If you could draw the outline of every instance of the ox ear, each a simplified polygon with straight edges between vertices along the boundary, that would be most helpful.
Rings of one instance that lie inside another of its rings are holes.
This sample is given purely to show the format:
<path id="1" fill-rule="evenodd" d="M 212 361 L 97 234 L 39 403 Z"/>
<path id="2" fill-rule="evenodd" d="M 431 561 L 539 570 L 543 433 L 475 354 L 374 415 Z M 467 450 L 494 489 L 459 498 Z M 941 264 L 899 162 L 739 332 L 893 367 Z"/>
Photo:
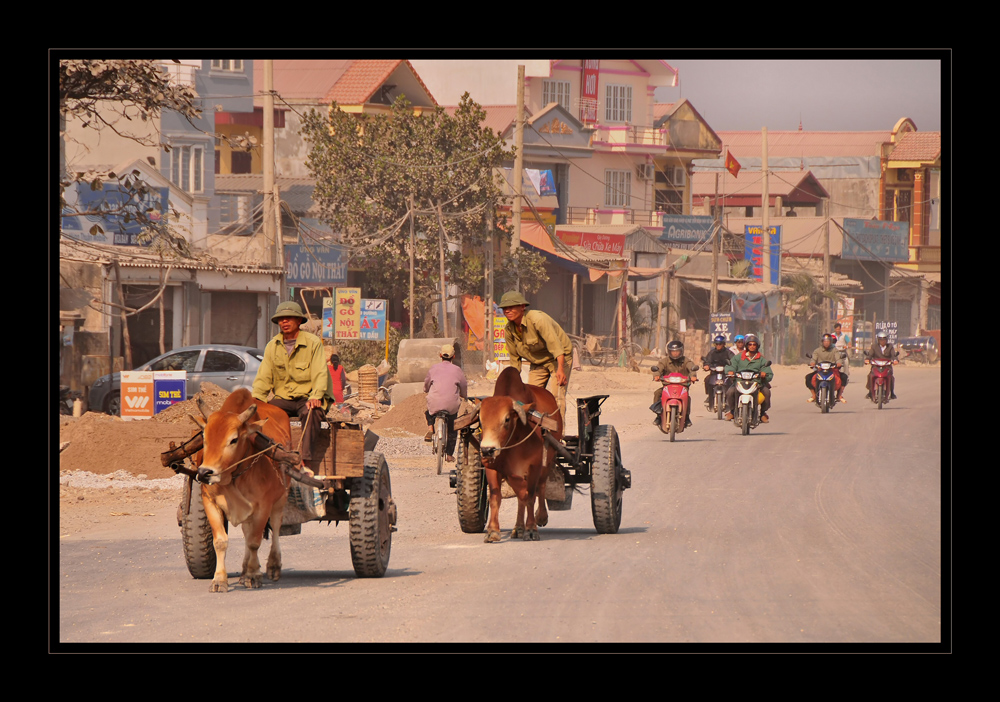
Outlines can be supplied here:
<path id="1" fill-rule="evenodd" d="M 189 417 L 193 420 L 191 421 L 195 422 L 203 431 L 207 423 L 206 419 L 189 413 Z"/>
<path id="2" fill-rule="evenodd" d="M 257 432 L 262 432 L 264 426 L 269 418 L 266 417 L 257 421 L 249 422 L 247 426 L 250 431 Z"/>
<path id="3" fill-rule="evenodd" d="M 239 415 L 239 423 L 242 425 L 247 423 L 249 419 L 253 416 L 256 411 L 256 404 L 252 404 Z"/>

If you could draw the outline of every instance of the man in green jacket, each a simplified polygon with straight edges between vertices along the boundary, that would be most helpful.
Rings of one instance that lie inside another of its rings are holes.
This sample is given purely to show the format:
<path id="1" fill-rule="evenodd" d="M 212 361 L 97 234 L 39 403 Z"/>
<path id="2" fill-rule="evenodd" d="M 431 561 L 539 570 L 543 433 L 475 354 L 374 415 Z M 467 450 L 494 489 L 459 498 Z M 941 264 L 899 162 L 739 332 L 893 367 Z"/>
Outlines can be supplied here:
<path id="1" fill-rule="evenodd" d="M 562 327 L 547 314 L 539 310 L 526 310 L 529 304 L 521 293 L 509 290 L 502 297 L 499 305 L 508 321 L 505 330 L 505 337 L 508 354 L 508 365 L 520 371 L 522 359 L 530 363 L 528 384 L 544 388 L 552 377 L 556 386 L 551 389 L 556 399 L 562 415 L 565 420 L 565 395 L 572 364 L 572 343 Z"/>
<path id="2" fill-rule="evenodd" d="M 771 392 L 769 384 L 773 377 L 773 372 L 759 350 L 760 344 L 758 339 L 755 335 L 749 334 L 745 336 L 745 353 L 744 357 L 734 356 L 725 369 L 726 374 L 733 374 L 743 371 L 755 371 L 763 374 L 763 382 L 759 389 L 764 396 L 764 400 L 761 404 L 761 421 L 766 424 L 769 420 L 767 412 L 770 406 Z M 737 391 L 734 383 L 726 393 L 726 420 L 732 420 Z"/>
<path id="3" fill-rule="evenodd" d="M 308 320 L 296 302 L 282 302 L 277 308 L 271 319 L 281 329 L 268 343 L 264 350 L 264 357 L 252 387 L 253 397 L 278 407 L 291 417 L 296 416 L 302 421 L 303 437 L 299 450 L 304 466 L 314 472 L 322 462 L 323 455 L 314 455 L 313 449 L 320 436 L 322 421 L 333 400 L 330 385 L 330 379 L 321 338 L 299 329 Z M 273 399 L 267 399 L 273 391 Z"/>

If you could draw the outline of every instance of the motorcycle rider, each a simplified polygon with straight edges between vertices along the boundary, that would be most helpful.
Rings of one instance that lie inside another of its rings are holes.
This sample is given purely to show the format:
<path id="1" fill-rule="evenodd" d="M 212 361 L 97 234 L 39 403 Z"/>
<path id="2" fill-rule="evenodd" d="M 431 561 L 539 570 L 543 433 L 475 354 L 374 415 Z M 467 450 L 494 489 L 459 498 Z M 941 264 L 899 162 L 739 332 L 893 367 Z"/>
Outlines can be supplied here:
<path id="1" fill-rule="evenodd" d="M 734 338 L 734 346 L 728 348 L 733 356 L 742 356 L 745 351 L 745 337 L 741 334 L 737 334 Z"/>
<path id="2" fill-rule="evenodd" d="M 869 364 L 869 359 L 876 359 L 891 360 L 893 366 L 898 364 L 897 353 L 893 346 L 889 343 L 887 331 L 883 329 L 877 332 L 876 339 L 876 343 L 872 346 L 866 359 L 864 364 Z M 894 376 L 892 366 L 888 366 L 888 372 L 890 395 L 890 400 L 896 400 L 897 398 L 894 392 Z M 866 386 L 867 390 L 866 399 L 871 399 L 872 369 L 867 376 Z"/>
<path id="3" fill-rule="evenodd" d="M 771 395 L 770 382 L 773 377 L 773 372 L 759 351 L 760 343 L 756 335 L 750 334 L 745 337 L 746 350 L 742 356 L 733 356 L 726 368 L 727 375 L 733 376 L 736 372 L 745 371 L 755 371 L 763 375 L 760 391 L 764 396 L 764 400 L 761 404 L 761 422 L 767 423 L 769 419 L 767 412 L 770 406 Z M 726 392 L 726 410 L 725 419 L 732 420 L 734 416 L 733 411 L 735 405 L 737 389 L 734 382 Z"/>
<path id="4" fill-rule="evenodd" d="M 814 369 L 818 362 L 829 362 L 834 363 L 837 371 L 835 378 L 835 385 L 837 392 L 837 401 L 847 403 L 843 396 L 844 387 L 847 383 L 847 378 L 841 369 L 842 353 L 834 345 L 834 336 L 828 333 L 823 335 L 821 345 L 812 352 L 809 367 Z M 816 371 L 814 370 L 805 376 L 805 383 L 812 396 L 806 401 L 811 403 L 816 401 L 817 394 L 816 383 Z"/>
<path id="5" fill-rule="evenodd" d="M 725 347 L 725 337 L 722 335 L 718 335 L 713 339 L 714 348 L 710 350 L 703 360 L 703 369 L 710 372 L 705 379 L 705 386 L 706 396 L 705 403 L 706 407 L 710 407 L 712 395 L 714 391 L 712 386 L 709 382 L 712 376 L 711 367 L 718 366 L 724 366 L 728 364 L 732 357 L 731 350 Z"/>
<path id="6" fill-rule="evenodd" d="M 692 382 L 697 382 L 698 365 L 684 356 L 684 344 L 678 340 L 673 340 L 668 343 L 665 348 L 667 356 L 658 358 L 654 366 L 658 370 L 654 376 L 654 380 L 657 381 L 671 373 L 678 373 L 684 375 Z M 654 424 L 660 426 L 660 416 L 662 412 L 662 387 L 654 391 L 653 404 L 650 408 L 655 414 Z M 691 404 L 689 400 L 685 420 L 685 429 L 693 425 L 690 419 Z M 658 405 L 661 411 L 655 410 Z"/>

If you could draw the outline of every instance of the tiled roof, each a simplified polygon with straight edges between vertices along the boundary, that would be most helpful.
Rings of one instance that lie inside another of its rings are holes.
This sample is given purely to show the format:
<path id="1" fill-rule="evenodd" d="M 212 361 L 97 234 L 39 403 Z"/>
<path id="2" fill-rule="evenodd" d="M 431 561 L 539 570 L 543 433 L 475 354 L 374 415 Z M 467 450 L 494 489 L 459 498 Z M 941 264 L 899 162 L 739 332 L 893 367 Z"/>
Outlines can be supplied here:
<path id="1" fill-rule="evenodd" d="M 769 131 L 767 133 L 768 158 L 800 157 L 881 156 L 881 145 L 890 141 L 891 131 L 844 132 L 822 131 Z M 718 131 L 717 134 L 723 145 L 723 150 L 727 149 L 738 159 L 742 157 L 762 157 L 762 131 Z"/>
<path id="2" fill-rule="evenodd" d="M 889 159 L 893 161 L 910 161 L 931 162 L 937 160 L 941 154 L 941 132 L 906 132 L 889 155 Z"/>
<path id="3" fill-rule="evenodd" d="M 350 66 L 331 88 L 325 97 L 325 102 L 336 102 L 343 105 L 365 104 L 401 65 L 405 65 L 435 105 L 436 103 L 427 87 L 419 77 L 410 62 L 405 60 L 358 60 L 351 62 Z"/>

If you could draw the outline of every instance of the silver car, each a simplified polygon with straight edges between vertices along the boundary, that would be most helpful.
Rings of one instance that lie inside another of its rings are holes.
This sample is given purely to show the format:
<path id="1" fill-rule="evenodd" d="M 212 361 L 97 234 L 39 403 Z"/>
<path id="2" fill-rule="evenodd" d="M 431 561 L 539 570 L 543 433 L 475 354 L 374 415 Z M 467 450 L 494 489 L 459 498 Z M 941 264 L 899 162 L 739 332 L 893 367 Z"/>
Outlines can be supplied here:
<path id="1" fill-rule="evenodd" d="M 201 382 L 209 381 L 230 392 L 240 388 L 251 388 L 264 353 L 261 349 L 237 345 L 213 344 L 178 348 L 155 358 L 135 369 L 139 371 L 151 371 L 180 370 L 187 371 L 186 391 L 188 399 L 199 391 Z M 120 373 L 100 377 L 91 387 L 89 393 L 89 409 L 120 416 Z"/>

